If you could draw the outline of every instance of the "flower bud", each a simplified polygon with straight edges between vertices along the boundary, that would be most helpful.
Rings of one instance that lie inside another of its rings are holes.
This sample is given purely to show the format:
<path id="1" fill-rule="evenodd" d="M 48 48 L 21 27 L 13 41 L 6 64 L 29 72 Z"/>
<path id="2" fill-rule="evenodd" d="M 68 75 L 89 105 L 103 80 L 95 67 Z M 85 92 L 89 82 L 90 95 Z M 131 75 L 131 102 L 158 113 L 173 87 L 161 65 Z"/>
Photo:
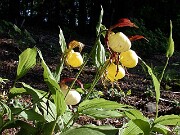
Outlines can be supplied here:
<path id="1" fill-rule="evenodd" d="M 66 59 L 66 63 L 71 66 L 74 67 L 80 67 L 83 63 L 83 59 L 80 53 L 78 52 L 74 52 L 74 50 L 71 50 L 67 55 Z"/>
<path id="2" fill-rule="evenodd" d="M 106 77 L 112 82 L 119 80 L 117 79 L 122 79 L 125 75 L 125 71 L 121 65 L 116 65 L 113 63 L 111 63 L 107 68 L 107 72 Z"/>
<path id="3" fill-rule="evenodd" d="M 122 65 L 128 68 L 132 68 L 136 66 L 138 62 L 138 57 L 136 53 L 134 52 L 136 51 L 131 50 L 127 50 L 129 51 L 123 52 L 120 54 L 120 61 Z"/>
<path id="4" fill-rule="evenodd" d="M 131 47 L 131 42 L 126 35 L 125 36 L 122 32 L 118 32 L 118 33 L 115 34 L 115 33 L 110 34 L 108 38 L 108 43 L 110 48 L 115 52 L 121 52 L 128 51 Z"/>

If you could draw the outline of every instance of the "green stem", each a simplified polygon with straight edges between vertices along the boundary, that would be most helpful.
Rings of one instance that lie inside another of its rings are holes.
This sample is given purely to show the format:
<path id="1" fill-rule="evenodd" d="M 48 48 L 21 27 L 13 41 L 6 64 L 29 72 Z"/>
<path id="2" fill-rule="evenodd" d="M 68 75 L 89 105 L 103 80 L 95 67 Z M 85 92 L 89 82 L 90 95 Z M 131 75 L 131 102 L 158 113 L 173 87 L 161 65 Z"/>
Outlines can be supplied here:
<path id="1" fill-rule="evenodd" d="M 90 94 L 91 94 L 95 86 L 103 74 L 106 69 L 106 68 L 109 64 L 109 61 L 107 61 L 99 70 L 95 77 L 95 78 L 86 96 L 84 100 L 88 99 Z"/>
<path id="2" fill-rule="evenodd" d="M 169 59 L 169 57 L 167 57 L 165 65 L 162 71 L 162 73 L 159 79 L 159 80 L 160 85 L 163 78 L 164 74 L 164 73 L 167 67 Z M 158 116 L 158 105 L 159 101 L 156 101 L 156 111 L 155 120 Z"/>
<path id="3" fill-rule="evenodd" d="M 97 37 L 95 41 L 95 44 L 94 44 L 90 53 L 86 60 L 84 62 L 80 69 L 80 71 L 79 71 L 71 85 L 66 94 L 65 97 L 65 99 L 67 95 L 70 90 L 71 90 L 79 76 L 83 70 L 89 59 L 89 57 L 90 59 L 95 49 L 95 47 L 99 39 L 102 32 L 105 32 L 103 31 L 105 30 L 101 31 L 99 35 Z"/>
<path id="4" fill-rule="evenodd" d="M 53 125 L 50 135 L 53 135 L 55 127 L 56 127 L 56 122 L 57 124 L 58 117 L 57 117 L 53 124 Z"/>
<path id="5" fill-rule="evenodd" d="M 48 95 L 48 91 L 45 95 L 44 93 L 44 96 L 43 96 L 32 104 L 26 107 L 20 111 L 13 115 L 17 115 L 29 108 L 40 101 L 45 97 Z"/>
<path id="6" fill-rule="evenodd" d="M 68 125 L 73 121 L 75 120 L 73 119 L 76 119 L 79 115 L 78 111 L 77 113 L 76 111 L 73 116 L 71 118 L 67 123 L 68 124 L 65 124 L 63 131 L 66 131 L 68 129 Z"/>
<path id="7" fill-rule="evenodd" d="M 67 94 L 64 96 L 66 97 L 69 91 L 71 90 L 79 76 L 83 70 L 88 61 L 88 60 L 91 56 L 93 54 L 94 50 L 95 47 L 94 46 L 86 60 L 84 62 L 80 69 L 80 70 L 76 76 L 69 89 L 68 90 Z M 71 118 L 67 123 L 65 126 L 63 131 L 65 131 L 68 127 L 68 126 L 71 122 L 72 121 L 77 117 L 79 116 L 78 112 L 75 112 L 73 116 Z M 96 41 L 95 44 L 97 41 L 96 39 Z"/>
<path id="8" fill-rule="evenodd" d="M 169 57 L 167 57 L 166 62 L 161 75 L 159 80 L 160 84 L 163 78 L 164 74 L 164 73 L 167 67 L 169 59 Z"/>
<path id="9" fill-rule="evenodd" d="M 104 32 L 104 30 L 98 33 L 100 34 L 98 35 L 95 41 L 95 44 L 94 44 L 92 49 L 86 60 L 84 62 L 80 69 L 80 70 L 76 76 L 70 87 L 71 88 L 69 88 L 67 93 L 71 90 L 79 76 L 83 70 L 89 59 L 89 57 L 90 59 L 95 49 L 95 47 L 100 37 L 102 32 Z M 67 123 L 65 126 L 63 131 L 67 130 L 69 124 L 75 119 L 79 116 L 79 112 L 77 111 L 76 111 L 69 121 Z M 92 84 L 90 89 L 86 97 L 84 98 L 87 99 L 88 98 L 93 89 L 95 85 L 98 81 L 100 79 L 100 75 L 98 78 L 96 74 L 95 80 L 94 78 L 93 84 Z M 67 95 L 66 93 L 65 98 Z M 102 71 L 101 74 L 102 76 Z"/>
<path id="10" fill-rule="evenodd" d="M 88 61 L 88 60 L 91 56 L 93 53 L 94 49 L 92 49 L 88 57 L 84 62 L 80 69 L 80 70 L 73 81 L 66 94 L 65 97 L 66 99 L 66 97 L 69 92 L 73 87 L 79 76 L 83 70 Z"/>
<path id="11" fill-rule="evenodd" d="M 156 101 L 156 111 L 155 120 L 158 116 L 158 110 L 159 104 L 158 106 L 159 103 L 160 102 Z"/>

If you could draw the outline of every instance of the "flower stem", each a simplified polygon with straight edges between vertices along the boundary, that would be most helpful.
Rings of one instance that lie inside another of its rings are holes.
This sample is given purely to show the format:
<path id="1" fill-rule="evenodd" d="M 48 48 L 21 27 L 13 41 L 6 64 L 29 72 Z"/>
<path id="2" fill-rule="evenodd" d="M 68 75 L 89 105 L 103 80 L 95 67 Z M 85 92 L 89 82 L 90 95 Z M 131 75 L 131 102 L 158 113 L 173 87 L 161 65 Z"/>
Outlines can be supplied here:
<path id="1" fill-rule="evenodd" d="M 169 59 L 169 57 L 167 57 L 165 65 L 162 71 L 161 75 L 159 79 L 159 80 L 160 85 L 163 78 L 164 74 L 164 73 L 167 67 Z M 158 116 L 158 107 L 159 101 L 156 101 L 156 113 L 155 118 L 159 117 Z"/>
<path id="2" fill-rule="evenodd" d="M 104 31 L 101 31 L 98 36 L 97 36 L 94 44 L 91 51 L 81 67 L 80 70 L 74 79 L 74 80 L 71 85 L 70 88 L 69 88 L 67 93 L 72 89 L 76 81 L 83 70 L 89 59 L 90 57 L 91 59 L 92 54 L 93 54 L 96 47 L 95 47 L 97 43 L 98 42 L 102 32 Z M 85 100 L 88 99 L 89 96 L 96 84 L 100 78 L 105 69 L 104 70 L 98 70 L 101 71 L 97 73 L 94 80 L 88 93 L 86 97 L 85 96 Z M 76 111 L 71 118 L 67 123 L 64 128 L 63 131 L 67 130 L 68 127 L 70 123 L 76 119 L 79 115 L 79 113 L 80 112 Z M 103 69 L 104 65 L 102 68 Z"/>
<path id="3" fill-rule="evenodd" d="M 158 106 L 159 103 L 160 102 L 156 101 L 156 111 L 155 120 L 158 116 L 158 110 L 159 104 Z"/>
<path id="4" fill-rule="evenodd" d="M 66 131 L 68 129 L 68 125 L 73 121 L 79 116 L 79 113 L 77 112 L 75 112 L 73 116 L 71 118 L 67 123 L 68 124 L 65 124 L 63 131 Z"/>
<path id="5" fill-rule="evenodd" d="M 103 74 L 106 69 L 106 68 L 109 64 L 110 61 L 106 61 L 108 62 L 104 63 L 103 67 L 102 65 L 95 77 L 94 81 L 93 81 L 91 86 L 85 98 L 85 100 L 89 98 L 89 96 L 92 92 L 95 86 Z"/>
<path id="6" fill-rule="evenodd" d="M 164 73 L 168 64 L 169 58 L 170 57 L 167 57 L 166 62 L 161 75 L 159 80 L 160 84 L 163 78 L 164 74 Z"/>
<path id="7" fill-rule="evenodd" d="M 95 41 L 95 44 L 93 46 L 91 51 L 86 59 L 80 69 L 80 70 L 74 79 L 74 80 L 71 85 L 70 88 L 69 88 L 67 93 L 71 90 L 77 80 L 79 76 L 83 70 L 89 59 L 89 57 L 90 59 L 93 53 L 94 53 L 95 47 L 100 37 L 102 32 L 104 32 L 104 30 L 100 32 L 100 33 L 97 37 Z M 66 94 L 65 98 L 67 96 Z"/>

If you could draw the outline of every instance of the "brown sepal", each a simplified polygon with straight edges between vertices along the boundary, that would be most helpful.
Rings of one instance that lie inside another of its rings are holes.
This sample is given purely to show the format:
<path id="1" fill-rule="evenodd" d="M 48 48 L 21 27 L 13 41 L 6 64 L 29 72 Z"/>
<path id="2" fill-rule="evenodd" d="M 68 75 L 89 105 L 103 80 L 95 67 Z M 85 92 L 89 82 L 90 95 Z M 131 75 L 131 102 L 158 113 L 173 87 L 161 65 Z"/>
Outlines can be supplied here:
<path id="1" fill-rule="evenodd" d="M 81 52 L 84 46 L 84 44 L 75 40 L 71 41 L 68 45 L 69 50 L 70 49 L 74 49 L 75 47 L 79 47 L 79 51 Z"/>
<path id="2" fill-rule="evenodd" d="M 119 20 L 118 23 L 112 26 L 111 29 L 113 29 L 117 27 L 128 27 L 126 26 L 130 27 L 133 27 L 138 28 L 138 26 L 137 26 L 128 19 L 127 18 L 123 18 Z"/>
<path id="3" fill-rule="evenodd" d="M 145 39 L 146 41 L 150 41 L 143 36 L 141 35 L 136 35 L 134 36 L 129 37 L 129 40 L 132 41 L 138 40 L 141 39 Z"/>

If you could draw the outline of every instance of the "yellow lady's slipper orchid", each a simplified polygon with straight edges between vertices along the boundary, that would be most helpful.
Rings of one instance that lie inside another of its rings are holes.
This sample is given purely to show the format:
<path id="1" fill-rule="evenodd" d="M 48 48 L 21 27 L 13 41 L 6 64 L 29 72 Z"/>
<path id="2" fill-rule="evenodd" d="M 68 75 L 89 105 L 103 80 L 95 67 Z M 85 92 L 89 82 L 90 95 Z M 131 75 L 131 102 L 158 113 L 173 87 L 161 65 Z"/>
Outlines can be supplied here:
<path id="1" fill-rule="evenodd" d="M 120 61 L 122 65 L 128 68 L 132 68 L 136 66 L 138 62 L 138 57 L 135 51 L 131 50 L 127 50 L 129 51 L 123 52 L 120 54 Z"/>
<path id="2" fill-rule="evenodd" d="M 83 63 L 83 59 L 80 53 L 78 52 L 74 52 L 74 50 L 71 50 L 67 55 L 66 59 L 66 63 L 71 66 L 74 67 L 80 67 Z"/>
<path id="3" fill-rule="evenodd" d="M 126 35 L 125 36 L 122 32 L 118 32 L 118 33 L 115 34 L 115 33 L 110 34 L 108 38 L 108 43 L 110 48 L 115 52 L 121 52 L 128 51 L 131 47 L 131 42 Z"/>
<path id="4" fill-rule="evenodd" d="M 112 82 L 119 80 L 117 79 L 122 79 L 125 75 L 125 71 L 123 67 L 120 65 L 116 65 L 113 63 L 111 63 L 107 68 L 107 72 L 106 77 Z"/>

